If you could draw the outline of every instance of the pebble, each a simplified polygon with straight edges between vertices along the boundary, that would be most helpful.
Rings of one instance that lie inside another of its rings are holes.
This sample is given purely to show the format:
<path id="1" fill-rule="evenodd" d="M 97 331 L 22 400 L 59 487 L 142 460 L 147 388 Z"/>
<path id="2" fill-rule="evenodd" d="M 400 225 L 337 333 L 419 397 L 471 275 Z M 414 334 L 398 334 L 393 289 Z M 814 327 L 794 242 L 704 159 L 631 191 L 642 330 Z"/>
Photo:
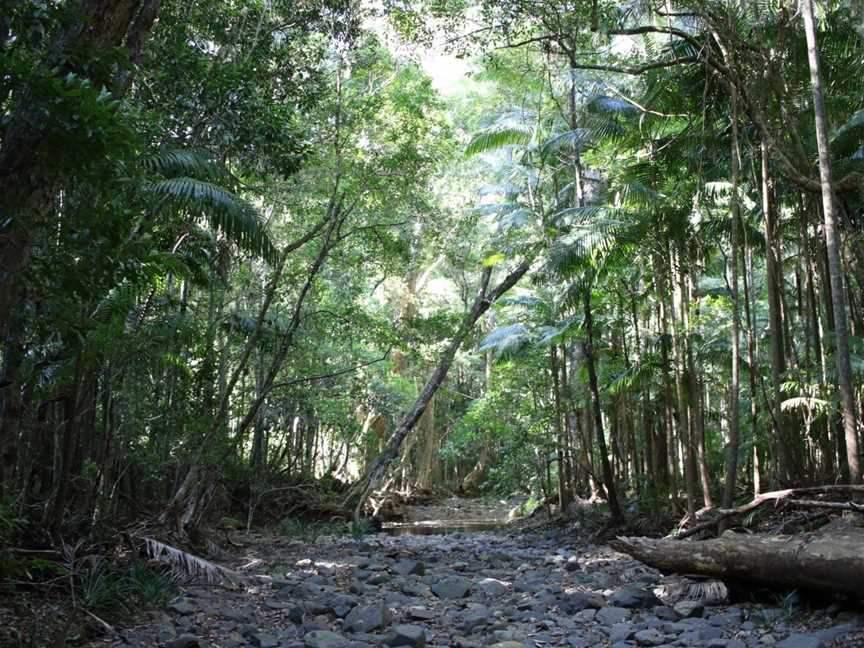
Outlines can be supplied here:
<path id="1" fill-rule="evenodd" d="M 263 537 L 253 549 L 271 576 L 248 589 L 218 590 L 194 586 L 153 615 L 151 621 L 122 635 L 130 648 L 160 645 L 166 648 L 244 648 L 370 648 L 377 646 L 428 648 L 598 648 L 825 648 L 832 639 L 858 629 L 856 619 L 835 609 L 834 626 L 818 631 L 801 630 L 795 616 L 783 609 L 747 604 L 740 607 L 676 598 L 664 584 L 670 582 L 659 573 L 602 546 L 576 546 L 559 535 L 474 533 L 437 536 L 369 536 L 362 539 L 339 537 L 320 539 L 314 544 Z"/>

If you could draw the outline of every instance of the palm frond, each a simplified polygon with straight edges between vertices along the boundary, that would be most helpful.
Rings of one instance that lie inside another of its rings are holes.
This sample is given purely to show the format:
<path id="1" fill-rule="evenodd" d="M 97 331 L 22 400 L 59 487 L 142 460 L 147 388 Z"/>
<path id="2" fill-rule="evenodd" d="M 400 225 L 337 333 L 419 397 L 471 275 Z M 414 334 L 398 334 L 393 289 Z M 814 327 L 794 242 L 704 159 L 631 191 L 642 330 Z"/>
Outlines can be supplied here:
<path id="1" fill-rule="evenodd" d="M 538 329 L 538 335 L 537 344 L 543 346 L 550 346 L 561 342 L 572 337 L 582 327 L 583 317 L 580 315 L 573 315 L 560 322 L 553 325 L 543 326 Z"/>
<path id="2" fill-rule="evenodd" d="M 191 149 L 166 149 L 144 157 L 140 161 L 141 165 L 148 170 L 166 177 L 186 176 L 215 181 L 225 185 L 233 184 L 233 177 L 227 168 L 222 164 L 214 160 L 208 152 Z"/>
<path id="3" fill-rule="evenodd" d="M 530 130 L 526 128 L 510 127 L 493 127 L 476 134 L 469 143 L 465 150 L 465 156 L 471 156 L 501 148 L 506 146 L 523 145 L 528 145 L 532 139 L 532 134 Z"/>
<path id="4" fill-rule="evenodd" d="M 246 252 L 259 256 L 271 261 L 276 258 L 276 251 L 266 227 L 253 207 L 242 199 L 219 185 L 206 181 L 186 176 L 171 178 L 153 183 L 150 188 L 153 193 L 163 197 L 191 211 L 198 212 L 206 219 L 210 227 L 224 234 L 226 238 Z"/>
<path id="5" fill-rule="evenodd" d="M 138 538 L 143 542 L 145 550 L 152 559 L 166 563 L 174 570 L 190 579 L 201 580 L 210 584 L 228 584 L 236 587 L 245 580 L 244 576 L 237 572 L 215 564 L 200 557 L 149 537 L 142 536 Z"/>
<path id="6" fill-rule="evenodd" d="M 843 125 L 839 127 L 831 141 L 831 149 L 833 154 L 840 156 L 853 156 L 864 144 L 864 108 L 854 113 Z"/>

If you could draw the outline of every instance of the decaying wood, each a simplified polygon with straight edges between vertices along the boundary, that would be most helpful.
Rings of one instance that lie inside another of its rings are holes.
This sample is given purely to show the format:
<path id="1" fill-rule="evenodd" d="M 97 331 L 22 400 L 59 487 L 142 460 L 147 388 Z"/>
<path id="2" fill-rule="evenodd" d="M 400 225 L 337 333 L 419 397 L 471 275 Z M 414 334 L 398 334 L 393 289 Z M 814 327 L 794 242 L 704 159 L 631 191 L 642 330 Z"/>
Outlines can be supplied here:
<path id="1" fill-rule="evenodd" d="M 864 598 L 864 529 L 846 520 L 840 520 L 815 532 L 793 536 L 741 534 L 728 531 L 718 538 L 701 541 L 682 542 L 671 538 L 657 539 L 620 537 L 609 543 L 613 548 L 664 572 L 703 574 L 709 576 L 747 581 L 770 586 L 778 586 Z"/>
<path id="2" fill-rule="evenodd" d="M 786 489 L 768 492 L 761 494 L 746 504 L 733 508 L 717 508 L 701 510 L 697 516 L 712 514 L 717 516 L 710 520 L 697 524 L 690 528 L 679 532 L 673 536 L 678 539 L 683 539 L 709 529 L 713 529 L 721 522 L 735 516 L 744 515 L 770 502 L 803 508 L 819 508 L 860 511 L 864 511 L 864 506 L 854 502 L 841 502 L 814 500 L 800 496 L 847 494 L 852 495 L 864 495 L 864 486 L 858 485 L 827 485 L 811 487 Z"/>

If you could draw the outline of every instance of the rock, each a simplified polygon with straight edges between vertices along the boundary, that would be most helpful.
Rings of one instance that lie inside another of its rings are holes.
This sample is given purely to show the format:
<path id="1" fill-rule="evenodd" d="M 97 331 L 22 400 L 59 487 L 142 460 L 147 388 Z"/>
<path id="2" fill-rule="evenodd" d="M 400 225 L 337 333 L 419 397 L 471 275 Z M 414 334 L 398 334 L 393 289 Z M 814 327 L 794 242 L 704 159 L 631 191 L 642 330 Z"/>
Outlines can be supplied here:
<path id="1" fill-rule="evenodd" d="M 426 597 L 430 592 L 429 586 L 422 582 L 413 579 L 407 580 L 402 580 L 395 585 L 400 589 L 400 591 L 406 595 L 416 597 Z"/>
<path id="2" fill-rule="evenodd" d="M 491 616 L 491 611 L 484 606 L 477 606 L 467 611 L 463 614 L 463 622 L 460 626 L 460 630 L 469 634 L 474 631 L 477 627 L 487 625 Z"/>
<path id="3" fill-rule="evenodd" d="M 860 627 L 860 623 L 847 623 L 845 624 L 836 625 L 826 629 L 819 631 L 815 634 L 827 642 L 829 642 L 852 632 Z"/>
<path id="4" fill-rule="evenodd" d="M 277 640 L 274 636 L 268 633 L 253 633 L 249 638 L 252 645 L 258 648 L 276 648 L 279 642 Z"/>
<path id="5" fill-rule="evenodd" d="M 471 587 L 472 583 L 469 579 L 459 576 L 451 576 L 441 580 L 432 586 L 432 592 L 439 598 L 449 600 L 463 598 L 467 595 Z"/>
<path id="6" fill-rule="evenodd" d="M 629 619 L 631 613 L 629 609 L 618 607 L 605 607 L 596 612 L 595 619 L 603 625 L 612 625 L 623 622 Z"/>
<path id="7" fill-rule="evenodd" d="M 568 572 L 574 572 L 580 570 L 580 565 L 577 556 L 570 556 L 564 564 L 564 569 Z"/>
<path id="8" fill-rule="evenodd" d="M 439 614 L 433 610 L 419 606 L 412 606 L 407 609 L 407 616 L 412 619 L 417 620 L 430 620 L 436 617 Z"/>
<path id="9" fill-rule="evenodd" d="M 524 648 L 524 643 L 517 641 L 503 641 L 492 644 L 489 648 Z"/>
<path id="10" fill-rule="evenodd" d="M 723 613 L 712 615 L 707 621 L 712 625 L 718 627 L 739 626 L 742 620 L 742 614 L 740 610 L 735 609 L 731 609 Z"/>
<path id="11" fill-rule="evenodd" d="M 169 603 L 166 607 L 167 610 L 178 615 L 185 616 L 193 614 L 196 610 L 196 608 L 186 601 L 178 600 Z"/>
<path id="12" fill-rule="evenodd" d="M 660 606 L 655 606 L 652 611 L 654 615 L 659 619 L 667 621 L 675 621 L 680 618 L 680 615 L 676 613 L 672 607 L 662 605 Z"/>
<path id="13" fill-rule="evenodd" d="M 191 634 L 182 634 L 176 638 L 166 642 L 166 648 L 200 648 L 201 644 L 200 638 Z"/>
<path id="14" fill-rule="evenodd" d="M 676 603 L 673 607 L 674 611 L 682 618 L 702 617 L 704 610 L 704 606 L 699 601 L 683 600 Z"/>
<path id="15" fill-rule="evenodd" d="M 546 582 L 544 578 L 530 575 L 516 580 L 513 585 L 515 591 L 522 593 L 535 593 L 540 591 L 546 586 Z"/>
<path id="16" fill-rule="evenodd" d="M 635 633 L 635 629 L 632 623 L 626 622 L 620 622 L 622 623 L 617 623 L 611 626 L 609 630 L 609 639 L 613 642 L 629 640 Z"/>
<path id="17" fill-rule="evenodd" d="M 802 634 L 795 633 L 777 644 L 776 643 L 776 648 L 823 648 L 827 645 L 823 639 L 816 635 Z"/>
<path id="18" fill-rule="evenodd" d="M 574 614 L 587 609 L 597 609 L 605 606 L 605 601 L 599 596 L 578 592 L 563 595 L 558 604 L 560 610 L 565 613 L 570 614 Z"/>
<path id="19" fill-rule="evenodd" d="M 415 625 L 400 624 L 394 626 L 383 643 L 391 647 L 404 646 L 408 646 L 414 648 L 424 648 L 426 641 L 426 632 L 425 628 Z"/>
<path id="20" fill-rule="evenodd" d="M 635 586 L 627 586 L 615 592 L 610 598 L 611 605 L 623 608 L 643 608 L 652 607 L 661 603 L 651 590 L 643 587 Z"/>
<path id="21" fill-rule="evenodd" d="M 343 627 L 353 632 L 368 632 L 374 630 L 385 628 L 392 620 L 392 615 L 389 609 L 383 603 L 371 606 L 355 607 L 345 618 Z"/>
<path id="22" fill-rule="evenodd" d="M 665 641 L 665 636 L 656 629 L 652 628 L 639 631 L 635 633 L 634 637 L 636 640 L 638 645 L 643 646 L 661 646 Z"/>
<path id="23" fill-rule="evenodd" d="M 345 648 L 348 643 L 346 639 L 340 635 L 329 631 L 314 631 L 306 634 L 303 639 L 304 646 L 307 648 Z"/>
<path id="24" fill-rule="evenodd" d="M 426 572 L 424 563 L 416 560 L 401 560 L 394 564 L 391 569 L 395 573 L 402 576 L 413 575 L 423 576 Z"/>
<path id="25" fill-rule="evenodd" d="M 484 578 L 475 585 L 475 590 L 480 591 L 487 596 L 493 597 L 500 596 L 507 592 L 507 585 L 502 581 L 492 578 Z"/>

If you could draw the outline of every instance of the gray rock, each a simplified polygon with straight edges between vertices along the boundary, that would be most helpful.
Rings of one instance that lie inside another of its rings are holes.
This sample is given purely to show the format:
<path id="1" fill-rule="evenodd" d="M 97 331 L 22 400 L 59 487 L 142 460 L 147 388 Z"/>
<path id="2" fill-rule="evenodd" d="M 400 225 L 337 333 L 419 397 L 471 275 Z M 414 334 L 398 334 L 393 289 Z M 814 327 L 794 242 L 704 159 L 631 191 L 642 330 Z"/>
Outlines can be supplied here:
<path id="1" fill-rule="evenodd" d="M 430 592 L 430 587 L 424 583 L 414 579 L 405 579 L 400 581 L 396 584 L 400 591 L 408 596 L 419 597 L 426 597 Z"/>
<path id="2" fill-rule="evenodd" d="M 439 598 L 449 600 L 463 598 L 467 595 L 473 583 L 467 578 L 459 576 L 448 576 L 432 586 L 432 592 Z"/>
<path id="3" fill-rule="evenodd" d="M 407 616 L 412 619 L 417 620 L 430 620 L 434 618 L 439 614 L 435 611 L 421 606 L 412 606 L 407 609 Z"/>
<path id="4" fill-rule="evenodd" d="M 609 630 L 609 639 L 613 642 L 629 640 L 635 634 L 636 630 L 632 623 L 626 622 L 620 622 L 622 623 L 617 623 L 611 626 Z"/>
<path id="5" fill-rule="evenodd" d="M 662 606 L 656 606 L 652 611 L 655 616 L 659 619 L 667 621 L 674 621 L 681 617 L 679 616 L 672 607 L 666 606 L 660 605 Z"/>
<path id="6" fill-rule="evenodd" d="M 469 634 L 474 631 L 477 627 L 487 625 L 492 615 L 491 611 L 484 606 L 476 606 L 465 612 L 462 616 L 463 622 L 460 626 L 460 630 Z"/>
<path id="7" fill-rule="evenodd" d="M 401 560 L 394 564 L 391 569 L 393 573 L 404 576 L 413 575 L 424 576 L 426 571 L 424 563 L 416 560 Z"/>
<path id="8" fill-rule="evenodd" d="M 353 632 L 368 632 L 374 630 L 385 628 L 392 620 L 392 615 L 389 609 L 383 603 L 371 606 L 355 607 L 345 618 L 343 627 Z"/>
<path id="9" fill-rule="evenodd" d="M 526 576 L 526 577 L 518 579 L 513 583 L 514 591 L 522 593 L 536 593 L 543 589 L 546 585 L 545 579 L 539 579 L 534 576 Z"/>
<path id="10" fill-rule="evenodd" d="M 502 581 L 492 578 L 484 578 L 475 585 L 475 590 L 480 591 L 484 594 L 491 597 L 500 596 L 507 592 L 507 585 Z"/>
<path id="11" fill-rule="evenodd" d="M 704 606 L 700 601 L 686 600 L 682 600 L 675 604 L 673 608 L 676 614 L 683 618 L 701 617 L 704 612 Z"/>
<path id="12" fill-rule="evenodd" d="M 593 622 L 595 618 L 597 613 L 597 609 L 586 609 L 579 612 L 575 615 L 575 618 L 583 622 L 588 623 Z"/>
<path id="13" fill-rule="evenodd" d="M 426 633 L 425 628 L 415 625 L 400 624 L 394 626 L 385 640 L 386 645 L 393 647 L 404 646 L 408 646 L 414 648 L 424 648 L 426 641 Z"/>
<path id="14" fill-rule="evenodd" d="M 639 646 L 661 646 L 665 641 L 665 637 L 659 630 L 652 628 L 651 629 L 647 629 L 636 632 L 634 636 Z"/>
<path id="15" fill-rule="evenodd" d="M 635 586 L 626 586 L 615 592 L 610 598 L 611 605 L 624 608 L 643 608 L 652 607 L 660 604 L 660 602 L 651 590 L 643 587 Z"/>
<path id="16" fill-rule="evenodd" d="M 731 609 L 723 613 L 712 615 L 708 620 L 711 625 L 719 627 L 736 626 L 740 624 L 742 620 L 742 614 L 740 610 L 736 609 Z"/>
<path id="17" fill-rule="evenodd" d="M 303 643 L 306 648 L 345 648 L 348 643 L 346 639 L 340 635 L 329 631 L 314 631 L 308 633 L 304 636 Z"/>
<path id="18" fill-rule="evenodd" d="M 631 614 L 629 609 L 618 607 L 606 607 L 597 611 L 595 618 L 598 622 L 604 625 L 612 625 L 623 622 L 629 619 Z"/>
<path id="19" fill-rule="evenodd" d="M 166 642 L 166 648 L 200 648 L 201 644 L 200 638 L 191 634 L 182 634 L 176 638 Z"/>
<path id="20" fill-rule="evenodd" d="M 834 626 L 817 632 L 816 634 L 827 642 L 843 636 L 851 632 L 860 628 L 860 624 L 856 622 L 854 623 L 848 623 Z"/>
<path id="21" fill-rule="evenodd" d="M 775 645 L 778 648 L 824 648 L 826 644 L 825 640 L 816 635 L 808 634 L 799 634 L 797 633 L 792 635 Z"/>
<path id="22" fill-rule="evenodd" d="M 165 608 L 170 612 L 183 616 L 192 615 L 196 610 L 196 608 L 186 601 L 182 600 L 178 600 L 169 603 Z"/>
<path id="23" fill-rule="evenodd" d="M 277 640 L 272 634 L 266 633 L 254 633 L 249 638 L 252 645 L 258 648 L 276 648 L 279 642 Z"/>
<path id="24" fill-rule="evenodd" d="M 563 595 L 558 604 L 560 610 L 565 613 L 570 614 L 575 614 L 587 609 L 597 609 L 605 606 L 605 601 L 599 596 L 578 592 L 575 592 Z"/>

